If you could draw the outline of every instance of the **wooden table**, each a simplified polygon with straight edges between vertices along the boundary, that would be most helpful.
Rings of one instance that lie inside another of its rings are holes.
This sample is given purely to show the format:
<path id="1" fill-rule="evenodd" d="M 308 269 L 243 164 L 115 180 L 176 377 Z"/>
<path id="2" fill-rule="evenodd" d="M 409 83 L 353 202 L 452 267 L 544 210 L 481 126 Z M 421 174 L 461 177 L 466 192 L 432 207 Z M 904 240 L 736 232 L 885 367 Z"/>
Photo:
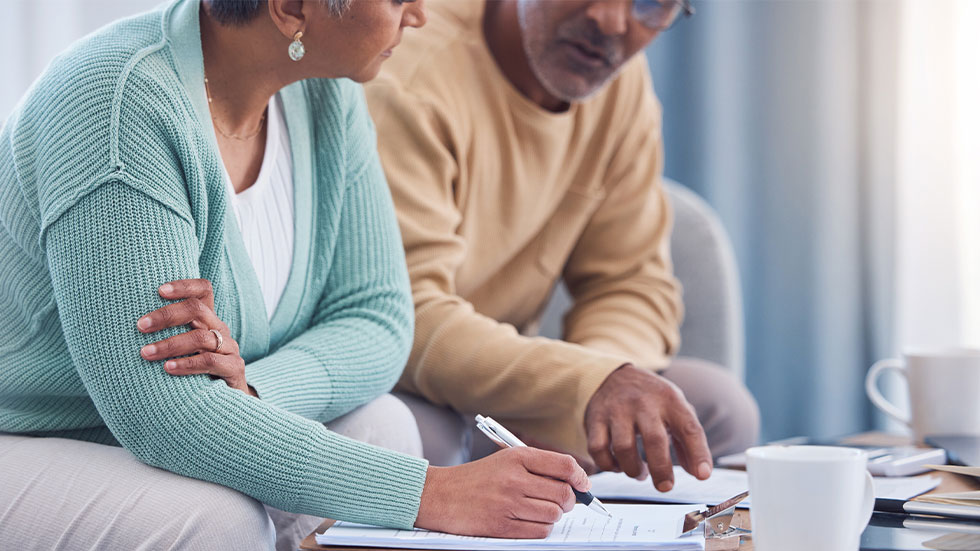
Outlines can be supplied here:
<path id="1" fill-rule="evenodd" d="M 941 493 L 980 490 L 980 483 L 977 479 L 939 471 L 934 471 L 920 476 L 932 476 L 939 477 L 941 481 L 938 487 L 928 493 Z M 908 437 L 879 433 L 865 433 L 845 440 L 856 445 L 890 446 L 906 445 L 911 442 Z M 330 547 L 317 545 L 313 533 L 321 533 L 332 525 L 335 521 L 327 519 L 312 533 L 305 538 L 301 544 L 300 549 L 307 551 L 363 551 L 370 548 L 356 547 Z M 749 510 L 737 510 L 733 524 L 742 528 L 751 529 Z M 751 538 L 746 538 L 738 548 L 738 551 L 750 551 L 754 549 Z"/>

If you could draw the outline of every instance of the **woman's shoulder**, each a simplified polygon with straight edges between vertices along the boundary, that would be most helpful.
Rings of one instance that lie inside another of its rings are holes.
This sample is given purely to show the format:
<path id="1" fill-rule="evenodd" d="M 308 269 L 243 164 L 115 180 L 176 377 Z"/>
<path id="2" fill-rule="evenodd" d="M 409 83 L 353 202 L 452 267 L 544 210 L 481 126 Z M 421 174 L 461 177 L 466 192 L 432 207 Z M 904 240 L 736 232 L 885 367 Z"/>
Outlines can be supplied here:
<path id="1" fill-rule="evenodd" d="M 159 161 L 153 167 L 170 168 L 173 149 L 167 142 L 181 112 L 174 108 L 181 100 L 179 81 L 168 49 L 163 27 L 165 8 L 114 22 L 77 41 L 52 61 L 22 99 L 8 120 L 3 133 L 9 137 L 0 147 L 5 148 L 0 162 L 12 164 L 21 188 L 36 198 L 43 224 L 56 218 L 87 192 L 113 178 L 122 178 L 123 166 L 135 164 L 132 159 Z M 159 177 L 172 177 L 173 169 Z"/>

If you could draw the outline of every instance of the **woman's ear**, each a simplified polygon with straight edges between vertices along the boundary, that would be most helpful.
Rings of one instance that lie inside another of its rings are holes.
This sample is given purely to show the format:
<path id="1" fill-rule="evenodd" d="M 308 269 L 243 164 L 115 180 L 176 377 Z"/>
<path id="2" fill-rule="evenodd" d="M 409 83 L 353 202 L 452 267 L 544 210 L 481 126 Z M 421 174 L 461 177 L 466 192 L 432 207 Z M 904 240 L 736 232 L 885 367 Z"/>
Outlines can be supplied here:
<path id="1" fill-rule="evenodd" d="M 308 14 L 306 13 L 312 6 L 310 5 L 317 0 L 267 0 L 268 8 L 270 17 L 273 23 L 285 37 L 292 39 L 297 32 L 305 31 L 307 24 Z"/>

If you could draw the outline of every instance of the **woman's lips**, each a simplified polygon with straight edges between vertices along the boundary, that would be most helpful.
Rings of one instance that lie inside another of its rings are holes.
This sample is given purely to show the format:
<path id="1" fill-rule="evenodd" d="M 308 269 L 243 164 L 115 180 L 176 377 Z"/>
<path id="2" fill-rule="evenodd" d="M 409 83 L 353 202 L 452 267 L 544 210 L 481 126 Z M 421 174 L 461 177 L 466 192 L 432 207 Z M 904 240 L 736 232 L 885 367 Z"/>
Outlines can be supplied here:
<path id="1" fill-rule="evenodd" d="M 391 46 L 380 54 L 381 56 L 386 58 L 391 56 L 393 52 L 393 50 L 397 47 L 400 42 L 400 36 L 397 41 Z"/>

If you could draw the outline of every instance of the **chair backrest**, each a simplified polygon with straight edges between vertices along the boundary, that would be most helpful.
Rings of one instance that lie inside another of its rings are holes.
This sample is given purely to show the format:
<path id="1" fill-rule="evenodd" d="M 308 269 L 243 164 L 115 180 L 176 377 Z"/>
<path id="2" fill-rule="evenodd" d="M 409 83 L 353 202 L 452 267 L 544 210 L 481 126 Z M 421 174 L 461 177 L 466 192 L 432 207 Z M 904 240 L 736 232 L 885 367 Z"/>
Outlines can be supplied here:
<path id="1" fill-rule="evenodd" d="M 665 187 L 674 212 L 674 225 L 671 237 L 671 246 L 674 272 L 684 289 L 685 318 L 681 330 L 681 348 L 678 354 L 711 361 L 730 369 L 740 377 L 744 377 L 744 325 L 740 284 L 732 245 L 714 209 L 692 191 L 672 181 L 665 181 Z M 543 314 L 539 335 L 554 338 L 561 338 L 562 317 L 572 303 L 564 284 L 559 283 Z"/>

